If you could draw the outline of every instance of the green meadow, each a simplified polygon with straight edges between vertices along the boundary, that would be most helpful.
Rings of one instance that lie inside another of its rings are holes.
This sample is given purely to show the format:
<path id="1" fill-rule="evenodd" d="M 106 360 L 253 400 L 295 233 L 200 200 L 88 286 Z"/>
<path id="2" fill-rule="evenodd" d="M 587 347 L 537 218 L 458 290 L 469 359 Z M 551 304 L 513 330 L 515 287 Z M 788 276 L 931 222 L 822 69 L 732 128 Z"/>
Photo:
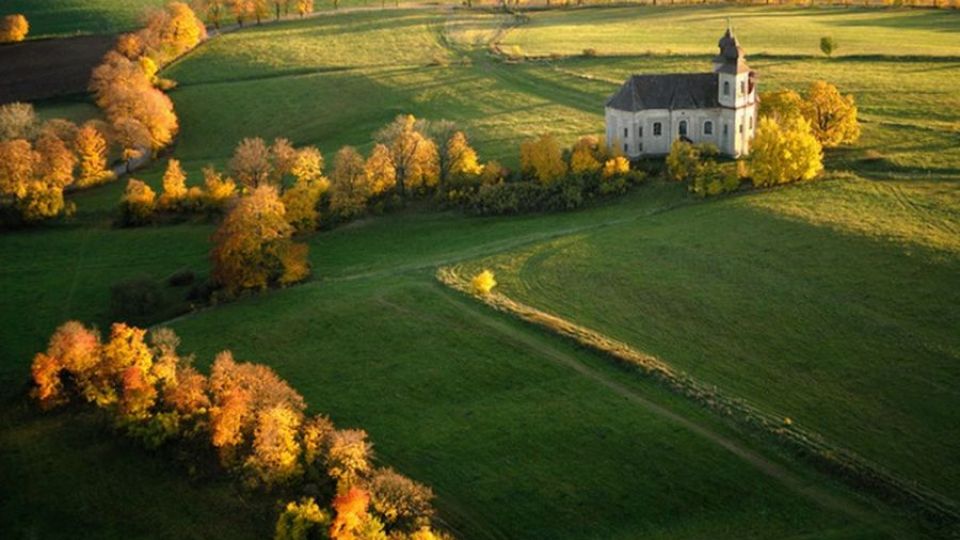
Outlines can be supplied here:
<path id="1" fill-rule="evenodd" d="M 857 146 L 828 154 L 827 168 L 851 172 L 817 183 L 702 202 L 685 195 L 684 187 L 655 180 L 625 197 L 569 213 L 486 219 L 413 207 L 308 236 L 314 273 L 308 283 L 187 314 L 170 322 L 203 367 L 224 347 L 242 359 L 269 364 L 340 425 L 367 428 L 381 461 L 435 488 L 442 521 L 462 538 L 906 538 L 933 535 L 913 518 L 846 487 L 633 373 L 441 287 L 432 276 L 437 267 L 454 263 L 495 268 L 501 291 L 632 344 L 728 393 L 783 416 L 956 501 L 960 496 L 956 421 L 960 315 L 956 279 L 960 265 L 960 90 L 957 14 L 929 11 L 750 8 L 636 8 L 542 11 L 507 33 L 508 15 L 430 9 L 340 14 L 250 28 L 211 40 L 166 70 L 182 129 L 173 151 L 197 184 L 202 165 L 224 165 L 242 136 L 282 137 L 319 147 L 329 159 L 342 144 L 369 150 L 371 133 L 400 113 L 455 120 L 467 130 L 481 157 L 517 166 L 519 142 L 547 130 L 567 142 L 603 130 L 603 102 L 631 72 L 705 71 L 729 16 L 765 89 L 801 88 L 819 78 L 857 97 L 865 134 Z M 0 475 L 0 490 L 0 535 L 13 538 L 65 537 L 76 532 L 56 524 L 77 519 L 94 538 L 261 537 L 271 534 L 272 501 L 254 503 L 226 483 L 195 481 L 157 456 L 118 440 L 99 419 L 76 411 L 40 415 L 24 404 L 30 359 L 60 322 L 74 318 L 109 327 L 111 285 L 143 275 L 160 280 L 183 268 L 207 276 L 210 223 L 201 221 L 123 230 L 111 225 L 123 182 L 71 195 L 79 211 L 70 221 L 0 235 L 0 359 L 1 398 Z M 89 117 L 94 109 L 80 97 L 38 105 L 45 116 Z M 491 40 L 529 55 L 558 55 L 548 60 L 507 62 L 488 51 Z M 818 58 L 815 42 L 829 32 L 840 41 L 839 58 Z M 156 515 L 130 516 L 127 500 L 154 500 Z M 135 174 L 158 188 L 165 162 Z M 172 311 L 184 310 L 183 291 L 170 290 Z M 579 57 L 584 48 L 596 48 L 599 57 Z"/>

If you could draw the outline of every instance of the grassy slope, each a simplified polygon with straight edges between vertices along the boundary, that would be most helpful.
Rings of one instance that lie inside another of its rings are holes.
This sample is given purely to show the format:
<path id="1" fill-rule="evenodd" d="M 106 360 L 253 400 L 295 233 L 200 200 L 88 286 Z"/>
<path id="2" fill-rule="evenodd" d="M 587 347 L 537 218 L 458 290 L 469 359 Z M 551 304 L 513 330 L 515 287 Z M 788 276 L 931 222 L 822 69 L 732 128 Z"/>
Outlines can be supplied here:
<path id="1" fill-rule="evenodd" d="M 606 511 L 608 489 L 623 495 L 623 485 L 608 485 L 633 433 L 671 431 L 639 411 L 625 411 L 611 397 L 596 398 L 596 388 L 562 373 L 545 358 L 516 343 L 519 328 L 485 341 L 484 332 L 469 332 L 486 315 L 466 304 L 452 311 L 449 297 L 435 291 L 426 268 L 551 236 L 584 225 L 635 219 L 647 209 L 683 201 L 675 190 L 649 190 L 609 207 L 574 214 L 506 219 L 466 219 L 454 216 L 400 215 L 312 237 L 315 271 L 322 279 L 364 274 L 367 278 L 324 282 L 219 309 L 178 323 L 190 346 L 208 358 L 213 349 L 229 345 L 257 360 L 274 362 L 318 408 L 330 410 L 342 421 L 370 428 L 383 456 L 414 476 L 443 487 L 441 504 L 458 526 L 482 536 L 496 534 L 455 504 L 461 499 L 483 504 L 484 512 L 509 516 L 495 522 L 513 535 L 536 533 L 515 528 L 553 525 L 533 495 L 519 501 L 508 491 L 513 484 L 533 490 L 544 476 L 559 494 L 548 500 L 563 523 L 584 532 L 586 525 L 574 523 L 570 496 L 585 506 L 577 516 Z M 638 66 L 631 60 L 602 58 L 590 63 L 572 59 L 555 65 L 501 66 L 468 46 L 489 36 L 496 18 L 480 16 L 368 15 L 356 15 L 279 25 L 268 31 L 291 33 L 283 40 L 265 40 L 257 29 L 210 43 L 170 72 L 184 85 L 173 94 L 184 129 L 175 152 L 194 174 L 207 161 L 223 164 L 240 135 L 291 136 L 297 143 L 317 143 L 328 154 L 344 143 L 363 145 L 371 132 L 399 112 L 456 119 L 467 125 L 484 156 L 514 160 L 516 142 L 549 124 L 565 138 L 601 129 L 597 104 L 615 88 L 615 80 Z M 2 378 L 9 394 L 20 389 L 29 356 L 63 317 L 79 317 L 105 324 L 109 285 L 146 271 L 160 277 L 182 266 L 205 272 L 205 242 L 210 226 L 189 224 L 124 232 L 108 228 L 109 213 L 123 188 L 117 183 L 76 197 L 82 212 L 75 224 L 0 237 L 1 259 L 15 264 L 0 274 L 0 283 L 12 293 L 2 312 Z M 649 479 L 650 490 L 667 494 L 647 512 L 628 511 L 604 527 L 604 533 L 634 536 L 640 532 L 678 537 L 730 534 L 745 523 L 725 503 L 706 501 L 711 510 L 670 524 L 681 498 L 699 497 L 738 501 L 738 486 L 720 486 L 732 478 L 767 491 L 768 483 L 729 459 L 712 462 L 691 455 L 700 473 L 669 469 L 683 484 L 666 477 Z M 492 419 L 480 423 L 482 433 L 506 442 L 486 454 L 458 436 L 458 452 L 435 467 L 417 446 L 431 443 L 432 433 L 407 434 L 421 424 L 449 437 L 456 423 L 428 416 L 428 424 L 399 414 L 414 407 L 457 410 L 449 395 L 419 381 L 423 375 L 461 389 L 458 373 L 469 367 L 470 383 L 512 399 L 483 405 Z M 768 508 L 752 532 L 760 536 L 784 536 L 784 528 L 806 520 L 814 536 L 872 534 L 860 524 L 850 526 L 773 488 L 768 504 L 743 494 L 755 509 Z M 536 418 L 530 395 L 576 425 L 588 418 L 618 418 L 616 444 L 607 453 L 611 432 L 581 434 L 572 441 L 597 445 L 603 473 L 594 478 L 582 449 L 564 444 L 570 433 L 555 434 L 547 421 L 527 423 L 536 436 L 529 439 L 502 433 L 502 419 Z M 540 454 L 529 476 L 496 453 L 512 444 L 524 450 L 562 445 L 557 451 Z M 48 482 L 50 499 L 33 506 L 32 521 L 44 521 L 55 501 L 68 501 L 69 488 L 56 495 L 58 483 L 42 470 L 31 470 L 35 482 Z M 655 444 L 638 470 L 647 475 L 650 458 L 663 457 L 675 467 L 669 453 L 699 443 L 679 431 L 669 443 Z M 323 52 L 327 46 L 391 39 L 391 47 L 373 48 L 345 61 Z M 925 164 L 923 150 L 884 144 L 884 159 L 915 168 Z M 557 389 L 520 381 L 514 389 L 497 387 L 518 372 L 514 361 L 532 358 L 528 374 L 546 377 Z M 367 367 L 396 374 L 412 395 L 385 395 L 382 378 L 362 377 Z M 944 128 L 925 129 L 912 120 L 903 127 L 908 138 L 927 133 L 932 140 L 945 141 Z M 649 59 L 679 69 L 702 69 L 703 58 Z M 334 357 L 337 350 L 351 350 L 354 355 L 328 359 L 332 372 L 316 370 L 314 350 Z M 885 101 L 877 91 L 877 110 L 908 111 L 901 94 Z M 47 452 L 61 443 L 52 435 L 33 438 L 28 445 Z M 797 201 L 795 220 L 817 215 L 817 202 Z M 324 391 L 338 375 L 354 382 L 344 395 Z M 557 469 L 573 468 L 577 484 L 593 486 L 588 500 Z M 360 343 L 341 315 L 345 314 L 379 348 Z M 483 360 L 482 366 L 461 366 L 456 361 L 466 349 Z M 405 338 L 425 325 L 437 325 L 436 334 L 411 342 Z M 711 478 L 699 496 L 691 495 L 688 482 L 699 484 L 702 477 Z M 449 67 L 431 66 L 438 52 L 454 61 Z M 945 170 L 952 166 L 949 150 L 934 156 Z M 580 419 L 566 401 L 591 405 Z M 394 65 L 386 68 L 371 58 L 388 53 Z M 4 458 L 5 466 L 27 468 L 31 462 Z M 156 167 L 143 175 L 156 186 L 161 171 Z M 867 140 L 880 142 L 888 130 L 875 129 Z M 797 64 L 791 80 L 805 80 L 803 64 Z M 10 430 L 6 445 L 20 444 L 23 437 Z M 396 314 L 381 325 L 371 326 L 384 312 Z M 406 29 L 401 39 L 388 31 L 392 24 Z M 590 82 L 576 76 L 585 71 L 600 74 Z M 481 475 L 467 478 L 464 466 L 480 469 Z M 82 105 L 57 105 L 84 115 Z M 490 358 L 484 351 L 506 351 L 502 358 Z M 304 347 L 276 346 L 282 339 Z M 33 254 L 32 260 L 18 257 L 26 248 Z M 220 312 L 234 324 L 220 326 Z M 682 404 L 672 404 L 688 414 L 697 415 Z M 932 64 L 930 75 L 947 65 Z M 857 154 L 844 158 L 859 166 Z M 398 367 L 383 363 L 401 357 Z M 79 446 L 91 462 L 96 456 Z M 268 55 L 253 51 L 272 46 Z"/>

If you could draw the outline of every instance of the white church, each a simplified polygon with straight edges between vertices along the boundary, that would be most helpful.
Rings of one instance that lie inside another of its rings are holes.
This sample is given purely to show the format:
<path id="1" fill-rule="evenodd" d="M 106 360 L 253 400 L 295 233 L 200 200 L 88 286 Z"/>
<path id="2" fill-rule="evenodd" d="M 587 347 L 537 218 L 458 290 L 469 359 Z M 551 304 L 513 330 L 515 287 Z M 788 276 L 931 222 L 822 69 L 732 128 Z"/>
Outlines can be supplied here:
<path id="1" fill-rule="evenodd" d="M 712 143 L 723 154 L 733 157 L 747 156 L 754 135 L 759 103 L 757 96 L 757 74 L 748 67 L 744 52 L 729 26 L 719 43 L 720 53 L 713 59 L 713 73 L 632 75 L 605 105 L 606 139 L 611 149 L 617 147 L 631 159 L 647 156 L 668 154 L 674 140 L 682 139 L 695 143 Z"/>

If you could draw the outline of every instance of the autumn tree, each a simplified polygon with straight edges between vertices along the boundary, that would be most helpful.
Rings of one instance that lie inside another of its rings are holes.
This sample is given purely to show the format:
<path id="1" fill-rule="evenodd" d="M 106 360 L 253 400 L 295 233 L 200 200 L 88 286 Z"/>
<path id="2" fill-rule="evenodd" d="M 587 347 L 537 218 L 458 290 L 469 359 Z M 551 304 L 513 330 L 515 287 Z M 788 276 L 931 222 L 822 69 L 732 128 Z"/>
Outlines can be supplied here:
<path id="1" fill-rule="evenodd" d="M 101 344 L 99 335 L 95 330 L 87 328 L 77 321 L 68 321 L 57 328 L 50 339 L 46 351 L 37 355 L 34 359 L 32 370 L 35 387 L 32 394 L 46 406 L 50 406 L 67 401 L 69 397 L 65 390 L 61 376 L 62 371 L 68 373 L 77 390 L 90 401 L 96 394 L 90 390 L 95 371 L 100 361 Z"/>
<path id="2" fill-rule="evenodd" d="M 439 177 L 438 151 L 436 144 L 417 129 L 417 119 L 412 115 L 400 115 L 390 124 L 381 129 L 375 136 L 376 142 L 385 146 L 389 151 L 390 159 L 396 174 L 396 182 L 398 193 L 404 197 L 408 190 L 433 187 L 437 184 Z"/>
<path id="3" fill-rule="evenodd" d="M 376 512 L 384 518 L 385 524 L 389 529 L 397 529 L 409 533 L 430 525 L 430 521 L 435 512 L 431 503 L 434 495 L 431 489 L 404 476 L 389 468 L 375 470 L 367 484 L 371 500 L 371 505 Z"/>
<path id="4" fill-rule="evenodd" d="M 759 115 L 762 117 L 769 117 L 782 124 L 789 119 L 804 116 L 805 106 L 803 97 L 798 93 L 792 90 L 782 90 L 762 93 L 760 97 L 760 108 Z"/>
<path id="5" fill-rule="evenodd" d="M 274 540 L 307 540 L 321 537 L 326 534 L 331 523 L 331 518 L 328 512 L 322 510 L 313 498 L 304 498 L 297 502 L 289 502 L 278 518 L 275 529 Z"/>
<path id="6" fill-rule="evenodd" d="M 0 43 L 7 43 L 23 41 L 29 32 L 29 24 L 25 16 L 21 14 L 11 14 L 3 17 L 0 21 Z"/>
<path id="7" fill-rule="evenodd" d="M 117 120 L 113 125 L 116 139 L 123 149 L 122 155 L 124 160 L 138 159 L 149 152 L 152 144 L 151 135 L 149 131 L 142 123 L 137 120 L 132 118 L 125 117 Z"/>
<path id="8" fill-rule="evenodd" d="M 121 223 L 128 225 L 138 225 L 146 223 L 151 220 L 156 207 L 156 194 L 152 188 L 141 180 L 130 178 L 121 201 Z"/>
<path id="9" fill-rule="evenodd" d="M 39 123 L 33 105 L 28 103 L 13 102 L 8 104 L 0 105 L 0 142 L 15 139 L 33 140 L 37 136 L 39 129 Z"/>
<path id="10" fill-rule="evenodd" d="M 86 187 L 98 184 L 112 178 L 113 173 L 107 169 L 108 146 L 105 137 L 92 123 L 88 122 L 79 128 L 74 140 L 74 144 L 78 159 L 78 171 L 76 183 L 80 187 Z"/>
<path id="11" fill-rule="evenodd" d="M 471 286 L 475 294 L 482 295 L 488 295 L 497 284 L 497 283 L 493 272 L 488 269 L 485 269 L 474 276 L 471 282 Z"/>
<path id="12" fill-rule="evenodd" d="M 451 177 L 472 176 L 479 175 L 482 171 L 482 167 L 479 163 L 477 153 L 470 145 L 465 133 L 461 131 L 456 131 L 446 142 L 443 146 L 443 150 L 441 154 L 444 158 L 443 162 L 447 170 L 441 173 L 442 178 L 447 179 Z"/>
<path id="13" fill-rule="evenodd" d="M 804 105 L 804 114 L 810 123 L 815 137 L 826 148 L 831 148 L 855 142 L 859 139 L 860 129 L 854 97 L 850 95 L 842 96 L 835 85 L 822 81 L 816 81 L 809 88 Z"/>
<path id="14" fill-rule="evenodd" d="M 630 170 L 630 163 L 624 156 L 615 156 L 605 161 L 603 167 L 602 174 L 602 178 L 608 179 L 627 174 Z"/>
<path id="15" fill-rule="evenodd" d="M 292 174 L 297 181 L 310 183 L 321 181 L 324 167 L 324 159 L 321 152 L 316 147 L 308 146 L 297 150 L 289 172 Z"/>
<path id="16" fill-rule="evenodd" d="M 202 12 L 207 23 L 212 24 L 218 30 L 227 11 L 229 0 L 194 0 L 193 4 L 195 11 Z"/>
<path id="17" fill-rule="evenodd" d="M 237 204 L 227 215 L 213 236 L 214 246 L 211 256 L 213 263 L 213 279 L 232 293 L 245 289 L 255 289 L 264 288 L 271 284 L 290 284 L 304 279 L 309 271 L 306 256 L 306 246 L 293 243 L 290 239 L 293 230 L 286 219 L 284 206 L 275 187 L 266 185 L 255 188 L 249 196 L 242 197 Z"/>
<path id="18" fill-rule="evenodd" d="M 41 157 L 33 148 L 29 141 L 22 139 L 16 139 L 7 141 L 0 141 L 0 193 L 13 200 L 25 197 L 30 183 L 33 179 Z"/>
<path id="19" fill-rule="evenodd" d="M 822 169 L 822 147 L 812 133 L 809 122 L 802 118 L 794 118 L 781 125 L 770 118 L 761 118 L 751 149 L 750 167 L 752 180 L 756 186 L 768 186 L 788 182 L 814 179 Z"/>
<path id="20" fill-rule="evenodd" d="M 227 202 L 236 196 L 236 183 L 230 178 L 224 178 L 223 175 L 211 166 L 207 166 L 202 171 L 204 178 L 204 191 L 206 198 L 206 204 L 212 208 L 223 208 Z"/>
<path id="21" fill-rule="evenodd" d="M 79 128 L 75 123 L 66 119 L 58 118 L 45 121 L 40 127 L 39 136 L 54 136 L 63 141 L 71 152 L 75 152 L 76 148 L 75 143 Z"/>
<path id="22" fill-rule="evenodd" d="M 562 150 L 558 142 L 552 135 L 544 134 L 537 139 L 525 141 L 521 145 L 521 168 L 524 174 L 536 179 L 542 184 L 547 185 L 552 183 L 567 173 L 567 167 L 563 159 Z"/>
<path id="23" fill-rule="evenodd" d="M 601 161 L 602 154 L 599 139 L 593 136 L 586 136 L 580 138 L 573 146 L 570 157 L 570 171 L 575 174 L 593 174 L 601 170 L 603 164 Z"/>
<path id="24" fill-rule="evenodd" d="M 369 186 L 371 195 L 376 196 L 384 193 L 392 189 L 396 186 L 396 172 L 389 149 L 384 144 L 377 144 L 366 161 L 364 167 L 366 176 L 366 180 Z"/>
<path id="25" fill-rule="evenodd" d="M 145 46 L 139 34 L 135 33 L 126 33 L 119 36 L 115 45 L 114 49 L 119 53 L 131 60 L 135 60 L 141 57 L 144 53 Z"/>
<path id="26" fill-rule="evenodd" d="M 288 481 L 301 474 L 300 459 L 302 450 L 298 437 L 303 417 L 301 412 L 282 405 L 275 405 L 257 412 L 256 424 L 253 440 L 253 449 L 245 464 L 250 473 L 253 483 L 271 486 Z"/>
<path id="27" fill-rule="evenodd" d="M 175 1 L 167 4 L 164 9 L 154 11 L 148 14 L 146 25 L 139 33 L 145 47 L 145 53 L 161 65 L 165 64 L 195 47 L 206 37 L 206 27 L 191 8 L 184 2 Z"/>
<path id="28" fill-rule="evenodd" d="M 686 181 L 693 177 L 696 173 L 697 168 L 700 164 L 700 153 L 692 143 L 678 139 L 671 145 L 671 150 L 666 159 L 667 169 L 669 177 L 673 180 L 678 181 Z"/>
<path id="29" fill-rule="evenodd" d="M 187 197 L 188 191 L 186 185 L 186 176 L 178 160 L 171 158 L 168 162 L 166 170 L 162 180 L 163 190 L 158 202 L 159 207 L 163 209 L 170 210 L 175 209 L 183 204 Z"/>
<path id="30" fill-rule="evenodd" d="M 336 430 L 329 437 L 329 444 L 326 457 L 328 475 L 335 480 L 341 488 L 357 485 L 361 478 L 367 475 L 371 471 L 372 446 L 367 439 L 367 432 L 358 429 Z"/>
<path id="31" fill-rule="evenodd" d="M 334 159 L 334 169 L 331 175 L 330 198 L 329 208 L 332 213 L 341 217 L 346 218 L 360 214 L 365 210 L 366 204 L 372 193 L 371 187 L 367 180 L 365 165 L 362 155 L 352 147 L 348 146 L 339 150 Z"/>
<path id="32" fill-rule="evenodd" d="M 284 191 L 282 198 L 286 211 L 287 220 L 296 232 L 306 232 L 316 228 L 320 216 L 318 207 L 320 200 L 328 185 L 324 178 L 316 181 L 297 180 L 292 187 Z"/>
<path id="33" fill-rule="evenodd" d="M 386 540 L 386 536 L 383 531 L 383 525 L 368 512 L 370 498 L 368 493 L 359 487 L 352 487 L 333 499 L 332 506 L 335 512 L 335 516 L 330 526 L 328 533 L 331 540 Z"/>
<path id="34" fill-rule="evenodd" d="M 247 188 L 255 188 L 265 184 L 270 180 L 272 173 L 271 157 L 270 150 L 262 138 L 243 138 L 236 148 L 229 164 L 231 175 Z"/>
<path id="35" fill-rule="evenodd" d="M 301 18 L 305 15 L 313 12 L 314 8 L 314 0 L 296 0 L 296 6 L 297 12 Z"/>

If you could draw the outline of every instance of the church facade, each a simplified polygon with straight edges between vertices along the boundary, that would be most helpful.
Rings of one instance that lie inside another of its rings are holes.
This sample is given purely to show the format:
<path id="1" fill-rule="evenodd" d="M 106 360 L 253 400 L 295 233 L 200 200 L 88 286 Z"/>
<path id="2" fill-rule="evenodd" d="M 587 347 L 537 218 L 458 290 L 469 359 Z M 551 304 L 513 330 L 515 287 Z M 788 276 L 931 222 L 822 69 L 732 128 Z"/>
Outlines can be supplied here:
<path id="1" fill-rule="evenodd" d="M 610 149 L 617 149 L 632 159 L 668 154 L 675 139 L 682 139 L 694 143 L 710 143 L 717 147 L 721 153 L 733 157 L 747 156 L 755 132 L 759 102 L 757 96 L 757 73 L 748 67 L 744 53 L 732 30 L 728 28 L 719 42 L 720 53 L 713 61 L 713 73 L 632 75 L 605 105 L 606 141 Z"/>

